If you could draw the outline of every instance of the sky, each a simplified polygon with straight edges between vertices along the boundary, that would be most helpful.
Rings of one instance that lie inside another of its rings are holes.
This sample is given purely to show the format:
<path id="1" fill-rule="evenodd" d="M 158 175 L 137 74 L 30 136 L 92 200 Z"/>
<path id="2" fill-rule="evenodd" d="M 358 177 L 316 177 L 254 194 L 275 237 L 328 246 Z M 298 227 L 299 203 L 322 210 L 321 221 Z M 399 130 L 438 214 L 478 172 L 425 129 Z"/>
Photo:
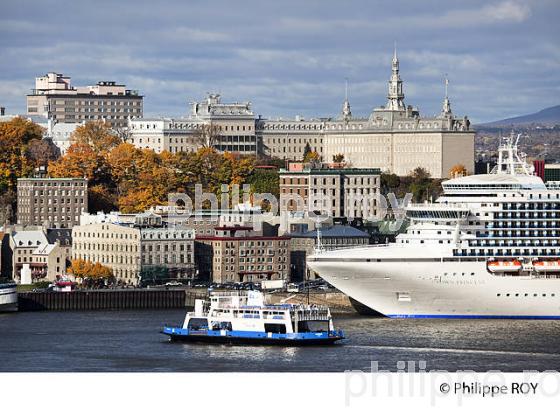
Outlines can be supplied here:
<path id="1" fill-rule="evenodd" d="M 534 112 L 560 103 L 560 0 L 373 1 L 287 0 L 278 1 L 210 0 L 157 1 L 129 0 L 0 0 L 0 106 L 6 106 L 8 114 L 25 113 L 25 96 L 34 86 L 34 78 L 53 71 L 71 76 L 74 86 L 90 85 L 102 80 L 115 81 L 144 94 L 144 116 L 180 117 L 187 114 L 189 102 L 201 100 L 210 92 L 220 93 L 224 102 L 252 102 L 254 113 L 268 118 L 302 116 L 306 118 L 339 115 L 344 98 L 345 78 L 349 81 L 349 98 L 354 116 L 368 116 L 373 108 L 385 103 L 393 49 L 396 41 L 405 95 L 405 103 L 418 107 L 422 115 L 439 114 L 444 94 L 444 78 L 447 73 L 452 110 L 459 116 L 468 115 L 475 124 Z"/>

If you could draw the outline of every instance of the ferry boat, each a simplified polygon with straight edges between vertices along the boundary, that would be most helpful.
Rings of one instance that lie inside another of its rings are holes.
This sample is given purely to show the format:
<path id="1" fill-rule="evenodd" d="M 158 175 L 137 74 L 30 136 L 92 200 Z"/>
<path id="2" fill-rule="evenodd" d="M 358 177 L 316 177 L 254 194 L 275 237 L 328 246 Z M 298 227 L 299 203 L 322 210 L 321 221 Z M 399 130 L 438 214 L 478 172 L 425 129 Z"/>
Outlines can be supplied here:
<path id="1" fill-rule="evenodd" d="M 321 252 L 308 257 L 308 266 L 335 287 L 369 308 L 390 318 L 560 319 L 560 189 L 545 184 L 534 172 L 534 167 L 526 162 L 526 155 L 518 151 L 519 136 L 512 134 L 502 140 L 498 152 L 498 161 L 491 173 L 453 178 L 442 183 L 443 193 L 434 203 L 411 204 L 406 207 L 406 218 L 411 222 L 405 232 L 397 236 L 396 243 Z"/>
<path id="2" fill-rule="evenodd" d="M 14 312 L 18 310 L 18 299 L 16 287 L 16 283 L 0 283 L 0 312 Z"/>
<path id="3" fill-rule="evenodd" d="M 182 327 L 164 326 L 162 333 L 169 336 L 172 341 L 243 344 L 285 345 L 290 346 L 321 345 L 333 344 L 337 341 L 344 339 L 344 333 L 334 328 L 330 310 L 324 306 L 284 304 L 278 305 L 268 305 L 264 303 L 264 297 L 262 293 L 257 291 L 241 291 L 237 292 L 214 292 L 210 294 L 210 302 L 198 298 L 195 302 L 195 311 L 187 313 Z"/>

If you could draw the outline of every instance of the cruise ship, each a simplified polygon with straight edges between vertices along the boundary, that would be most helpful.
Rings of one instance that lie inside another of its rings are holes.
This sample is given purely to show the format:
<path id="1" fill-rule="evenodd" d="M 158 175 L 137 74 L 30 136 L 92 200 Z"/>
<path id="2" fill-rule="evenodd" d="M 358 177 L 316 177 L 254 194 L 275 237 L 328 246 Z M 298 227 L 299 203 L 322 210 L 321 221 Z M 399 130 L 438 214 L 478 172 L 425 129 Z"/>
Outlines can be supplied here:
<path id="1" fill-rule="evenodd" d="M 517 147 L 519 137 L 512 134 L 504 139 L 498 150 L 499 158 L 496 166 L 489 174 L 464 176 L 442 182 L 443 194 L 433 203 L 413 204 L 406 207 L 406 216 L 411 223 L 405 232 L 397 236 L 396 242 L 391 244 L 320 252 L 308 258 L 308 265 L 327 281 L 352 298 L 387 317 L 396 318 L 481 318 L 560 319 L 560 190 L 547 187 Z"/>

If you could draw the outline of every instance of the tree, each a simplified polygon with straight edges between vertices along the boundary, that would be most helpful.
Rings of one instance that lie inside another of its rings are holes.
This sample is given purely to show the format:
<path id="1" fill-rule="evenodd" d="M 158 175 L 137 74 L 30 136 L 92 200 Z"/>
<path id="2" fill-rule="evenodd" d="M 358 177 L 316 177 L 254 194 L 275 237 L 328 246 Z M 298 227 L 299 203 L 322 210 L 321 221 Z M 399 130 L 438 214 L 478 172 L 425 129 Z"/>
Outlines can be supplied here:
<path id="1" fill-rule="evenodd" d="M 60 150 L 53 142 L 51 138 L 40 139 L 42 140 L 35 139 L 31 140 L 27 146 L 25 150 L 25 155 L 27 159 L 31 163 L 36 167 L 42 167 L 40 166 L 48 167 L 49 162 L 57 160 L 60 156 Z"/>
<path id="2" fill-rule="evenodd" d="M 92 148 L 96 155 L 104 154 L 119 145 L 122 141 L 112 130 L 109 124 L 102 121 L 89 121 L 75 130 L 72 134 L 70 140 L 72 144 L 87 144 Z"/>
<path id="3" fill-rule="evenodd" d="M 344 162 L 344 155 L 339 153 L 340 154 L 337 154 L 333 155 L 333 162 L 337 164 L 340 164 Z"/>
<path id="4" fill-rule="evenodd" d="M 467 175 L 467 171 L 466 167 L 462 164 L 456 164 L 450 169 L 449 176 L 450 178 L 454 178 Z"/>
<path id="5" fill-rule="evenodd" d="M 211 124 L 202 124 L 200 128 L 196 129 L 193 133 L 193 139 L 196 143 L 198 147 L 203 148 L 211 148 L 216 146 L 219 139 L 219 127 L 215 125 Z"/>
<path id="6" fill-rule="evenodd" d="M 310 151 L 312 152 L 308 152 L 304 157 L 304 162 L 307 163 L 313 163 L 311 164 L 319 163 L 321 160 L 321 158 L 319 154 L 315 151 Z"/>
<path id="7" fill-rule="evenodd" d="M 17 117 L 7 122 L 0 122 L 0 194 L 9 190 L 15 191 L 17 184 L 17 178 L 29 176 L 32 172 L 34 167 L 34 163 L 28 159 L 25 153 L 29 144 L 33 141 L 41 141 L 45 129 L 27 120 L 20 117 Z"/>
<path id="8" fill-rule="evenodd" d="M 306 142 L 306 144 L 304 148 L 303 157 L 302 159 L 305 163 L 307 157 L 312 151 L 311 147 L 309 143 L 310 142 Z"/>

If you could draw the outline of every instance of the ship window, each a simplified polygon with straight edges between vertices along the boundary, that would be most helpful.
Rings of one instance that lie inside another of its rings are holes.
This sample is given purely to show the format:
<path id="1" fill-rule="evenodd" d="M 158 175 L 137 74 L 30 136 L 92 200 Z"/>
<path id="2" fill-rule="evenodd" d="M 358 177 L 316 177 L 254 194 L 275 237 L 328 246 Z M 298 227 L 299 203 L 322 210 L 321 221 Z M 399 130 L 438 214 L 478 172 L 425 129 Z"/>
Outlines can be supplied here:
<path id="1" fill-rule="evenodd" d="M 471 276 L 474 276 L 476 274 L 473 272 L 471 272 Z"/>
<path id="2" fill-rule="evenodd" d="M 509 292 L 507 295 L 506 293 L 506 297 L 509 297 L 510 296 Z"/>
<path id="3" fill-rule="evenodd" d="M 286 328 L 285 324 L 267 323 L 264 324 L 265 332 L 267 333 L 286 334 Z"/>
<path id="4" fill-rule="evenodd" d="M 502 296 L 500 295 L 502 294 L 497 294 L 498 297 Z"/>
<path id="5" fill-rule="evenodd" d="M 524 296 L 527 297 L 528 295 L 528 293 L 525 293 Z"/>
<path id="6" fill-rule="evenodd" d="M 329 330 L 329 322 L 326 320 L 310 320 L 308 321 L 302 321 L 298 322 L 298 332 L 325 332 Z"/>
<path id="7" fill-rule="evenodd" d="M 188 327 L 189 330 L 207 330 L 208 328 L 208 323 L 207 319 L 199 318 L 193 318 L 189 320 Z"/>
<path id="8" fill-rule="evenodd" d="M 517 293 L 514 295 L 517 297 L 520 295 Z"/>
<path id="9" fill-rule="evenodd" d="M 532 296 L 536 297 L 538 295 L 536 293 Z"/>

